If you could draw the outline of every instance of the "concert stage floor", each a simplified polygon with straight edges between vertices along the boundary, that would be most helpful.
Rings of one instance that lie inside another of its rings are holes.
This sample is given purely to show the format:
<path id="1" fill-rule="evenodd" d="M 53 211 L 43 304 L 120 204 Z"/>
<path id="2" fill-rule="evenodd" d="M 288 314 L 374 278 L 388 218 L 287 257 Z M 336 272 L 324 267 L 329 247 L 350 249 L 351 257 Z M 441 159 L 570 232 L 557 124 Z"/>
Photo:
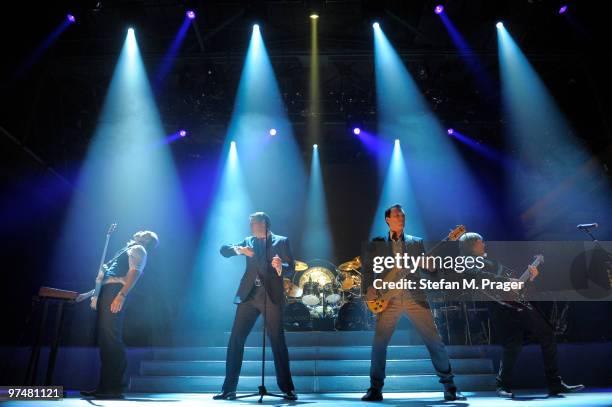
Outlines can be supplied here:
<path id="1" fill-rule="evenodd" d="M 292 402 L 266 397 L 263 404 L 268 405 L 284 405 L 293 406 L 313 404 L 338 407 L 354 405 L 367 406 L 384 405 L 421 406 L 435 406 L 440 405 L 497 407 L 498 406 L 516 406 L 517 401 L 522 407 L 533 406 L 557 406 L 561 407 L 586 406 L 612 406 L 612 388 L 605 389 L 594 389 L 561 397 L 548 397 L 541 391 L 527 390 L 518 392 L 518 396 L 513 400 L 498 399 L 493 392 L 465 392 L 469 400 L 454 402 L 443 402 L 441 392 L 386 393 L 384 403 L 367 403 L 359 401 L 362 393 L 299 394 L 299 401 Z M 82 398 L 75 392 L 69 392 L 69 397 L 61 401 L 56 402 L 24 401 L 0 402 L 1 406 L 38 406 L 42 405 L 46 407 L 59 406 L 63 407 L 92 406 L 127 406 L 134 405 L 153 406 L 157 404 L 161 406 L 200 406 L 257 405 L 257 397 L 237 401 L 213 401 L 210 394 L 162 393 L 155 394 L 149 393 L 128 393 L 125 400 L 86 400 Z"/>

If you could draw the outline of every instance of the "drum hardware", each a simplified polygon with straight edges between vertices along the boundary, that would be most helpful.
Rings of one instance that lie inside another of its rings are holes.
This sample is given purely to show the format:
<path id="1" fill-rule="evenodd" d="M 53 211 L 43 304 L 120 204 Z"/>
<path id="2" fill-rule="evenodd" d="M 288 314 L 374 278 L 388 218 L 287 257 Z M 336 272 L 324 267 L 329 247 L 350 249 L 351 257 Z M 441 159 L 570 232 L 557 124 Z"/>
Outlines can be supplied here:
<path id="1" fill-rule="evenodd" d="M 298 298 L 302 296 L 303 292 L 302 288 L 292 283 L 292 281 L 288 278 L 283 278 L 283 285 L 284 291 L 287 297 L 290 298 Z"/>
<path id="2" fill-rule="evenodd" d="M 303 285 L 303 292 L 302 301 L 305 305 L 312 306 L 319 304 L 320 300 L 319 298 L 320 292 L 319 282 L 313 282 L 311 277 L 308 282 Z"/>
<path id="3" fill-rule="evenodd" d="M 290 330 L 302 331 L 303 330 L 312 330 L 313 327 L 311 315 L 308 307 L 301 302 L 297 301 L 286 305 L 283 314 L 283 318 L 285 329 Z"/>

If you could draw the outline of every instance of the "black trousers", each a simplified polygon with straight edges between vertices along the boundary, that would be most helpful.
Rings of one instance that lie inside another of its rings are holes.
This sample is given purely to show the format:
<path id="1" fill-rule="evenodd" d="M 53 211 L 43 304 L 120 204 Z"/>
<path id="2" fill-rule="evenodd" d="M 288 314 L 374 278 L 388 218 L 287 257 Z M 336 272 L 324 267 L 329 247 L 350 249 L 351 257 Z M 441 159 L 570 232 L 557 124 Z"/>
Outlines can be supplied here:
<path id="1" fill-rule="evenodd" d="M 97 304 L 97 328 L 98 342 L 101 365 L 100 378 L 98 388 L 98 392 L 113 393 L 120 393 L 127 389 L 127 360 L 125 347 L 122 336 L 126 302 L 124 302 L 121 312 L 116 313 L 112 313 L 110 309 L 111 304 L 114 299 L 123 286 L 120 282 L 102 285 Z"/>
<path id="2" fill-rule="evenodd" d="M 500 336 L 503 353 L 497 378 L 497 386 L 511 389 L 513 370 L 521 350 L 525 334 L 528 330 L 533 334 L 540 344 L 544 361 L 547 384 L 549 388 L 559 385 L 562 380 L 558 374 L 557 351 L 553 328 L 541 312 L 537 309 L 517 311 L 492 302 L 488 307 L 494 320 L 494 324 Z"/>
<path id="3" fill-rule="evenodd" d="M 372 348 L 370 373 L 371 387 L 376 389 L 381 390 L 384 384 L 386 364 L 387 349 L 393 333 L 402 314 L 406 313 L 412 324 L 423 340 L 429 352 L 432 363 L 441 382 L 447 388 L 455 388 L 452 370 L 446 348 L 437 330 L 430 307 L 427 301 L 418 301 L 406 296 L 400 296 L 390 300 L 388 307 L 377 316 L 376 329 Z"/>
<path id="4" fill-rule="evenodd" d="M 273 304 L 267 293 L 262 285 L 254 288 L 248 300 L 238 304 L 227 351 L 226 364 L 226 376 L 223 386 L 223 391 L 236 391 L 243 359 L 245 341 L 259 315 L 264 312 L 264 301 L 267 305 L 266 329 L 272 350 L 278 387 L 284 392 L 294 390 L 289 364 L 289 357 L 283 327 L 283 304 Z M 265 296 L 268 297 L 266 302 Z"/>

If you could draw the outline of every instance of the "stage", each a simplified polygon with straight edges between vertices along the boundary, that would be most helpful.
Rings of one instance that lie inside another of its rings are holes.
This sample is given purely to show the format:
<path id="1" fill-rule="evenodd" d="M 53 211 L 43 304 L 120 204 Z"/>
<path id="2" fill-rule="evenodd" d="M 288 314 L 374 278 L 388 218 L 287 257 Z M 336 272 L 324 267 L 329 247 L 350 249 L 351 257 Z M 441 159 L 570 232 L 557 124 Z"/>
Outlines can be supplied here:
<path id="1" fill-rule="evenodd" d="M 368 403 L 359 401 L 362 393 L 298 394 L 299 400 L 295 402 L 279 401 L 275 398 L 265 398 L 263 405 L 306 405 L 310 404 L 325 405 L 337 407 L 352 405 L 356 403 L 361 406 L 390 405 L 415 406 L 434 406 L 438 405 L 461 406 L 484 406 L 491 407 L 516 405 L 517 401 L 522 406 L 612 406 L 612 388 L 588 389 L 584 392 L 558 397 L 549 397 L 542 391 L 532 390 L 518 391 L 517 397 L 512 400 L 506 400 L 496 397 L 494 392 L 465 392 L 469 400 L 454 402 L 445 402 L 442 398 L 442 392 L 386 393 L 384 402 L 372 402 Z M 145 393 L 127 393 L 125 400 L 88 400 L 81 398 L 76 392 L 69 392 L 69 397 L 60 402 L 44 402 L 45 407 L 60 406 L 65 407 L 88 406 L 113 406 L 144 405 L 148 406 L 161 405 L 185 406 L 242 405 L 257 405 L 257 398 L 238 401 L 212 401 L 212 394 L 162 393 L 157 394 Z M 16 402 L 2 402 L 2 406 L 39 406 L 41 402 L 14 401 Z"/>
<path id="2" fill-rule="evenodd" d="M 377 399 L 384 381 L 384 405 L 527 406 L 612 406 L 612 106 L 608 92 L 612 78 L 604 64 L 612 2 L 499 1 L 293 0 L 212 1 L 132 0 L 66 0 L 49 2 L 13 2 L 0 29 L 7 44 L 0 67 L 0 89 L 6 102 L 0 110 L 0 225 L 0 251 L 5 277 L 0 287 L 0 308 L 5 310 L 0 338 L 0 406 L 257 405 L 259 397 L 213 401 L 214 394 L 236 390 L 240 396 L 258 390 L 297 392 L 298 402 L 266 397 L 265 405 L 375 405 L 360 398 Z M 39 394 L 60 389 L 66 397 L 60 401 L 4 400 L 5 393 Z M 443 389 L 457 387 L 469 400 L 446 403 Z M 121 396 L 116 400 L 82 398 L 80 392 Z M 518 398 L 501 400 L 496 394 L 510 388 Z M 547 387 L 569 395 L 548 398 Z"/>

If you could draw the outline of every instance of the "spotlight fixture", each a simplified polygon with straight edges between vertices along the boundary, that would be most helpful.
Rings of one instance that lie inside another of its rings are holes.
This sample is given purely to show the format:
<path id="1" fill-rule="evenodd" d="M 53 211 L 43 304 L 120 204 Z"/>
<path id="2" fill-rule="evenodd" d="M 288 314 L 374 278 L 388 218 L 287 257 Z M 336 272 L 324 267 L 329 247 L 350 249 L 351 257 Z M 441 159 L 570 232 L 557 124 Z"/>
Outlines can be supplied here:
<path id="1" fill-rule="evenodd" d="M 398 146 L 400 144 L 400 140 L 399 139 L 395 139 L 395 145 Z"/>
<path id="2" fill-rule="evenodd" d="M 313 13 L 310 14 L 310 18 L 313 20 L 315 20 L 319 18 L 319 15 L 318 14 L 313 12 Z"/>
<path id="3" fill-rule="evenodd" d="M 190 19 L 195 19 L 196 15 L 195 11 L 193 10 L 187 10 L 186 13 L 186 17 Z"/>
<path id="4" fill-rule="evenodd" d="M 380 28 L 380 24 L 378 22 L 374 22 L 372 26 L 373 26 L 374 29 L 378 29 Z"/>
<path id="5" fill-rule="evenodd" d="M 66 19 L 67 17 L 68 22 L 73 23 L 77 22 L 76 21 L 76 19 L 74 15 L 72 14 L 67 14 Z"/>
<path id="6" fill-rule="evenodd" d="M 361 129 L 358 127 L 354 127 L 353 130 L 353 134 L 358 135 L 361 133 Z"/>
<path id="7" fill-rule="evenodd" d="M 435 15 L 436 14 L 441 14 L 444 10 L 444 6 L 440 4 L 438 5 L 434 8 Z"/>
<path id="8" fill-rule="evenodd" d="M 179 132 L 179 136 L 181 137 L 185 137 L 187 135 L 187 131 L 183 129 L 182 128 Z"/>
<path id="9" fill-rule="evenodd" d="M 318 144 L 313 144 L 313 149 L 318 149 Z"/>
<path id="10" fill-rule="evenodd" d="M 128 34 L 133 35 L 134 33 L 134 29 L 131 27 L 129 27 L 128 30 Z"/>
<path id="11" fill-rule="evenodd" d="M 566 13 L 568 9 L 568 5 L 563 5 L 559 8 L 558 12 L 560 15 Z"/>
<path id="12" fill-rule="evenodd" d="M 500 29 L 504 27 L 504 24 L 500 21 L 501 22 L 497 22 L 496 25 L 497 28 Z"/>
<path id="13" fill-rule="evenodd" d="M 448 130 L 447 128 L 447 134 L 449 135 L 453 135 L 455 131 L 454 130 L 453 128 L 449 128 Z"/>
<path id="14" fill-rule="evenodd" d="M 236 146 L 236 142 L 235 141 L 231 141 L 230 143 L 231 147 L 235 147 Z"/>
<path id="15" fill-rule="evenodd" d="M 259 31 L 260 27 L 259 28 L 259 24 L 254 24 L 253 26 L 253 30 L 255 31 Z"/>
<path id="16" fill-rule="evenodd" d="M 271 128 L 269 131 L 269 135 L 271 136 L 275 136 L 277 134 L 277 130 L 275 128 Z"/>

